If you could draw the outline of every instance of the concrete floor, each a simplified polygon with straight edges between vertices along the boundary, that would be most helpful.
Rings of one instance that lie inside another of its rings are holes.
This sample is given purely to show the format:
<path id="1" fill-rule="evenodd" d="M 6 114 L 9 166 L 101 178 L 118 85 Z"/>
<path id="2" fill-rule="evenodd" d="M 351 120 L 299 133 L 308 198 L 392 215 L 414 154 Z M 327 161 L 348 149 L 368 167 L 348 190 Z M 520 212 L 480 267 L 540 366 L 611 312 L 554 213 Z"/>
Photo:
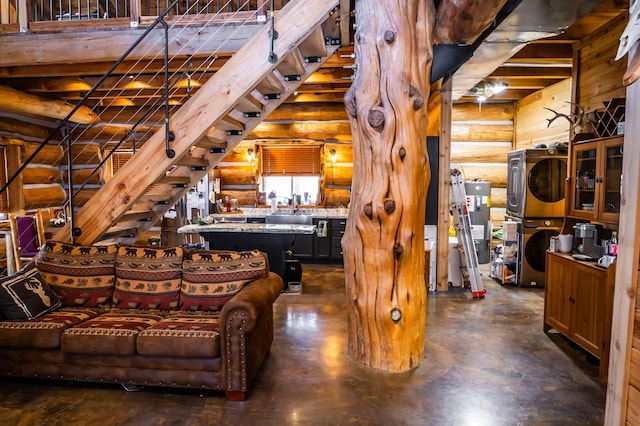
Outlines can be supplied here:
<path id="1" fill-rule="evenodd" d="M 227 402 L 221 393 L 155 388 L 128 393 L 114 385 L 0 379 L 0 423 L 4 425 L 384 425 L 596 425 L 604 423 L 605 384 L 597 375 L 597 365 L 557 334 L 546 335 L 542 332 L 543 290 L 501 286 L 489 278 L 484 279 L 488 292 L 485 300 L 472 300 L 468 292 L 460 289 L 429 295 L 424 364 L 410 372 L 393 374 L 371 370 L 351 360 L 346 351 L 347 344 L 343 270 L 340 265 L 304 264 L 302 295 L 283 294 L 275 304 L 275 342 L 261 370 L 246 402 Z"/>

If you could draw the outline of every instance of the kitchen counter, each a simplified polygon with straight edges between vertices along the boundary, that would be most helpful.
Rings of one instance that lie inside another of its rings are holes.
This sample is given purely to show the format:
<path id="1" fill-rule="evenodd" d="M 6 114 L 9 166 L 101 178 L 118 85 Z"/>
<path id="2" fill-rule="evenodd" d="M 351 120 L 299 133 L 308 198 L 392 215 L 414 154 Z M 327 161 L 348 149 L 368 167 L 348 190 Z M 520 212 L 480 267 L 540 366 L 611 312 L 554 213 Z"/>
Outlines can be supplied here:
<path id="1" fill-rule="evenodd" d="M 286 285 L 285 269 L 286 271 L 286 252 L 292 249 L 297 235 L 315 233 L 316 225 L 245 223 L 229 222 L 201 225 L 193 224 L 180 227 L 177 233 L 198 233 L 206 240 L 210 249 L 219 250 L 248 251 L 256 249 L 267 254 L 269 261 L 269 269 L 282 277 Z"/>
<path id="2" fill-rule="evenodd" d="M 348 215 L 348 209 L 344 208 L 300 208 L 294 214 L 290 208 L 279 208 L 275 214 L 280 215 L 307 215 L 321 219 L 329 219 L 333 218 L 340 219 L 346 219 Z M 223 212 L 209 215 L 215 219 L 229 219 L 235 218 L 239 219 L 256 218 L 264 218 L 272 214 L 270 208 L 243 208 L 238 212 L 231 212 L 227 213 Z"/>
<path id="3" fill-rule="evenodd" d="M 279 234 L 313 234 L 316 229 L 316 225 L 284 224 L 272 224 L 250 223 L 218 223 L 214 224 L 199 225 L 195 224 L 187 225 L 179 228 L 177 233 L 256 233 Z"/>

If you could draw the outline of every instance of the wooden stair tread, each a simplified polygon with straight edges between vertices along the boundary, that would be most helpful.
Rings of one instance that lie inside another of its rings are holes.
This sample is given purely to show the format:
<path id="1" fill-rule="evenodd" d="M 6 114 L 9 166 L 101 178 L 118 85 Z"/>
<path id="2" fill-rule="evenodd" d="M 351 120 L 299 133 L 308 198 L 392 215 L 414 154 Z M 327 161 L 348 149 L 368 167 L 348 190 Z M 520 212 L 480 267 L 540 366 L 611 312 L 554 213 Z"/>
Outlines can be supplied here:
<path id="1" fill-rule="evenodd" d="M 258 83 L 256 87 L 263 95 L 272 94 L 281 94 L 285 92 L 285 88 L 283 80 L 277 75 L 277 71 L 274 71 L 268 74 Z"/>
<path id="2" fill-rule="evenodd" d="M 122 237 L 131 237 L 137 235 L 138 230 L 136 226 L 129 226 L 115 225 L 110 228 L 102 235 L 101 239 L 108 239 Z"/>
<path id="3" fill-rule="evenodd" d="M 188 154 L 181 158 L 175 163 L 179 166 L 194 167 L 208 167 L 209 163 L 207 159 L 201 158 L 192 157 L 192 156 Z"/>
<path id="4" fill-rule="evenodd" d="M 277 68 L 281 74 L 286 75 L 298 75 L 303 76 L 305 73 L 305 65 L 304 58 L 301 53 L 299 49 L 294 49 L 291 53 L 284 58 Z"/>
<path id="5" fill-rule="evenodd" d="M 154 217 L 155 215 L 154 211 L 150 210 L 146 210 L 144 211 L 130 211 L 124 214 L 120 220 L 120 222 L 129 221 L 149 219 Z"/>

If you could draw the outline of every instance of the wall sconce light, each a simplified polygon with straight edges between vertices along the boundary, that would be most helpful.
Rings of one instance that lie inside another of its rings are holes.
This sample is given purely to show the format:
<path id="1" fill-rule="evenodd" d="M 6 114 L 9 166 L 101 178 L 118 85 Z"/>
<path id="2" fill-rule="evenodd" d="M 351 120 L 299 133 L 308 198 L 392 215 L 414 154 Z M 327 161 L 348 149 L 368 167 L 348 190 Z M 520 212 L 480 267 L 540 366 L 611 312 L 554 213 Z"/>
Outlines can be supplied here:
<path id="1" fill-rule="evenodd" d="M 247 161 L 251 163 L 254 163 L 256 159 L 256 155 L 254 149 L 252 148 L 248 148 L 247 153 Z"/>
<path id="2" fill-rule="evenodd" d="M 337 157 L 336 155 L 336 151 L 335 149 L 331 149 L 330 152 L 330 159 L 333 165 L 335 165 Z"/>

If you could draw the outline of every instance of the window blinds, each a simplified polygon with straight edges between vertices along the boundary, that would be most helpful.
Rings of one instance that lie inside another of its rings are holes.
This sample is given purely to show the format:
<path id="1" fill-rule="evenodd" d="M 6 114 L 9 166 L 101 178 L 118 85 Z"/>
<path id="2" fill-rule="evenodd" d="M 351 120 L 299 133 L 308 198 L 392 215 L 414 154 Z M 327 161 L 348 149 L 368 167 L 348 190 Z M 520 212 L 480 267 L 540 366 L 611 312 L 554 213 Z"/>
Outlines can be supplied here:
<path id="1" fill-rule="evenodd" d="M 262 146 L 262 172 L 263 176 L 317 176 L 321 175 L 321 146 L 274 146 L 266 147 Z"/>

